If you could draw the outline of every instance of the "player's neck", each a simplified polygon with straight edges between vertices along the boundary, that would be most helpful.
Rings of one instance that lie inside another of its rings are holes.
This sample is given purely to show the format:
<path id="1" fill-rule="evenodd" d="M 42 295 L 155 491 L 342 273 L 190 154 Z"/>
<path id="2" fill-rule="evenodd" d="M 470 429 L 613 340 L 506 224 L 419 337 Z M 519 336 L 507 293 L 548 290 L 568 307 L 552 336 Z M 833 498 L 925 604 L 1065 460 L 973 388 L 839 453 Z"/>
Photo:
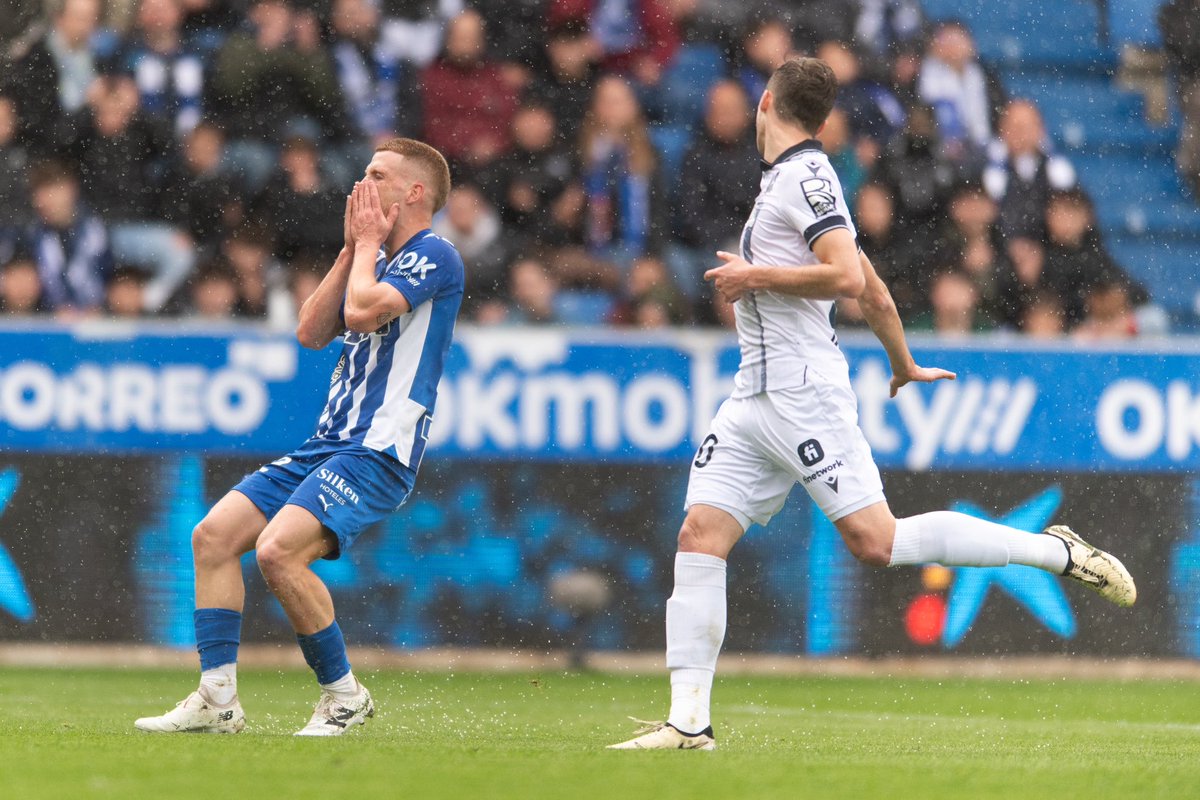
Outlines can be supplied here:
<path id="1" fill-rule="evenodd" d="M 780 124 L 766 127 L 763 154 L 763 159 L 768 163 L 773 163 L 779 156 L 790 148 L 804 141 L 816 138 L 801 126 Z"/>
<path id="2" fill-rule="evenodd" d="M 391 234 L 384 244 L 389 254 L 394 254 L 415 235 L 423 230 L 431 227 L 432 221 L 430 217 L 418 217 L 400 221 L 393 229 Z"/>

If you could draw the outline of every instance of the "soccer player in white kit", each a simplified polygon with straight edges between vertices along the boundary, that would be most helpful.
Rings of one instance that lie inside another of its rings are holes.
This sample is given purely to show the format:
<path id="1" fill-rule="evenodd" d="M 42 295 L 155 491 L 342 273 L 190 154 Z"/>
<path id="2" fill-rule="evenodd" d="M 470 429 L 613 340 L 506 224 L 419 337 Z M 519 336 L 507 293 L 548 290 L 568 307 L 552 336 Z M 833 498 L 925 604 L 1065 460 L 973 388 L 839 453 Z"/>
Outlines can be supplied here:
<path id="1" fill-rule="evenodd" d="M 763 157 L 761 190 L 741 238 L 740 254 L 717 253 L 723 264 L 705 274 L 723 296 L 734 303 L 741 358 L 732 396 L 722 404 L 693 461 L 674 569 L 674 590 L 666 609 L 667 661 L 671 679 L 671 709 L 666 722 L 650 723 L 634 739 L 610 746 L 614 749 L 715 749 L 710 716 L 711 687 L 726 625 L 726 557 L 752 523 L 766 525 L 782 507 L 792 487 L 799 482 L 837 528 L 854 557 L 877 567 L 938 563 L 949 566 L 1029 565 L 1082 582 L 1116 604 L 1130 606 L 1137 596 L 1133 580 L 1118 559 L 1091 546 L 1063 525 L 1036 535 L 946 510 L 896 520 L 886 502 L 879 473 L 857 421 L 857 403 L 831 321 L 836 298 L 857 298 L 864 315 L 890 359 L 892 396 L 907 383 L 954 379 L 954 373 L 916 365 L 908 348 L 894 301 L 858 245 L 839 181 L 815 136 L 833 106 L 838 86 L 830 67 L 816 58 L 800 58 L 787 61 L 772 75 L 757 107 L 757 144 Z"/>

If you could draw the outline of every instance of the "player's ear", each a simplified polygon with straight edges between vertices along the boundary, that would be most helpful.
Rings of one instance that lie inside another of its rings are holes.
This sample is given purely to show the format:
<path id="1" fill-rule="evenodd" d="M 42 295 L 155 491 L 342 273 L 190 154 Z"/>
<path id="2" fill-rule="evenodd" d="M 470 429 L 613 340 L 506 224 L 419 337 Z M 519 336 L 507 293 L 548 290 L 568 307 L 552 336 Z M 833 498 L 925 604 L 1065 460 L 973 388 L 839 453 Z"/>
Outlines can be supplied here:
<path id="1" fill-rule="evenodd" d="M 768 112 L 773 101 L 773 95 L 769 89 L 765 89 L 760 99 L 758 110 L 765 114 Z"/>
<path id="2" fill-rule="evenodd" d="M 413 204 L 420 202 L 425 195 L 425 188 L 423 184 L 419 182 L 414 182 L 410 188 L 408 194 L 408 201 Z"/>

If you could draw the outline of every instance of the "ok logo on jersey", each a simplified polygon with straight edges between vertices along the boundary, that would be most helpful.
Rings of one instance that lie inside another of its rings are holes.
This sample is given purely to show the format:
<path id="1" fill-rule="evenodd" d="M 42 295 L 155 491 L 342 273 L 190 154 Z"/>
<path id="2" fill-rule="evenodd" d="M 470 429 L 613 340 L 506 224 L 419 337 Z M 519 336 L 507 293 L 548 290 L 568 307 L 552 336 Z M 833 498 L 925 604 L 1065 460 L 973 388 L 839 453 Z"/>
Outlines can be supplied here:
<path id="1" fill-rule="evenodd" d="M 397 265 L 396 270 L 397 274 L 409 273 L 410 280 L 424 281 L 428 272 L 437 268 L 436 262 L 429 261 L 427 257 L 421 256 L 414 252 L 408 252 L 403 255 Z"/>

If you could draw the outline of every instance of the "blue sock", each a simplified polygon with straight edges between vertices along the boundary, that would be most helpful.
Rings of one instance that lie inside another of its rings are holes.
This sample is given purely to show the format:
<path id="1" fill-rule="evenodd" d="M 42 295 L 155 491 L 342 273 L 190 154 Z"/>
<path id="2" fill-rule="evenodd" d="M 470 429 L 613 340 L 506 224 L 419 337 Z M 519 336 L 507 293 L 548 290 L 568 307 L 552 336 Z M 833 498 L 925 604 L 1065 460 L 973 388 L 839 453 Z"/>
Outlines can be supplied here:
<path id="1" fill-rule="evenodd" d="M 242 614 L 233 610 L 217 608 L 203 608 L 194 610 L 194 623 L 197 646 L 202 670 L 208 670 L 231 663 L 236 663 L 241 630 Z"/>
<path id="2" fill-rule="evenodd" d="M 343 635 L 335 619 L 330 626 L 311 635 L 297 634 L 297 639 L 306 661 L 316 674 L 318 681 L 321 685 L 328 685 L 347 675 L 350 671 Z"/>

